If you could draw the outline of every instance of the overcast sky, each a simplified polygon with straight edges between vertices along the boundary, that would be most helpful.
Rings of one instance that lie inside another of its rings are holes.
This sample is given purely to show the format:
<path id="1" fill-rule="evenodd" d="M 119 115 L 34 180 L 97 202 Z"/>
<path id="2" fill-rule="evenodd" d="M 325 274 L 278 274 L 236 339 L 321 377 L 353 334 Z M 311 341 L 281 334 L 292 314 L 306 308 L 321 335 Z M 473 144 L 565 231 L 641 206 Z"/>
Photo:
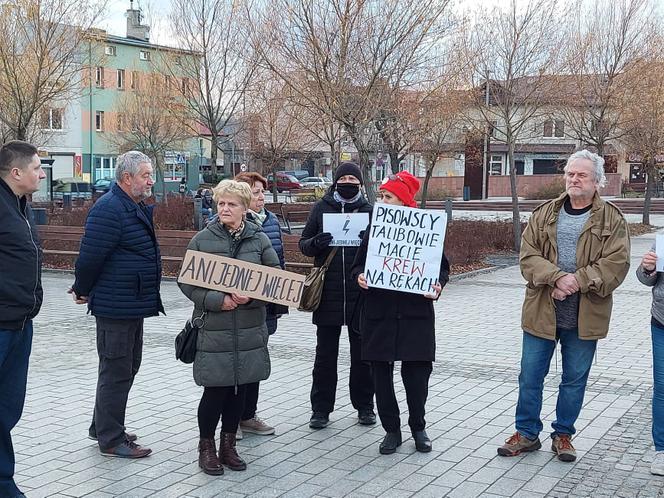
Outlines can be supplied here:
<path id="1" fill-rule="evenodd" d="M 154 43 L 164 44 L 168 45 L 169 36 L 168 27 L 167 16 L 170 9 L 170 0 L 134 0 L 134 7 L 140 6 L 143 10 L 143 12 L 146 17 L 145 21 L 151 28 L 151 41 Z M 107 14 L 99 24 L 102 29 L 106 29 L 109 33 L 120 36 L 126 36 L 126 19 L 125 14 L 130 4 L 130 0 L 109 0 L 109 4 L 106 10 Z M 453 0 L 454 4 L 459 8 L 472 8 L 478 5 L 488 9 L 496 5 L 508 5 L 510 0 Z"/>

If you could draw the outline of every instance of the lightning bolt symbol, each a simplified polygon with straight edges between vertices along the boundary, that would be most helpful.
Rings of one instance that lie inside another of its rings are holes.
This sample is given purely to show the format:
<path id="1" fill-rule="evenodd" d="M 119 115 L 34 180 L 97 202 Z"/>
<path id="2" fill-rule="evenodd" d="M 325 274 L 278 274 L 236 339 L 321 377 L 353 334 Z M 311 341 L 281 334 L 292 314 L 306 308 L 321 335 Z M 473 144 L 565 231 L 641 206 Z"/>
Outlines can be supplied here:
<path id="1" fill-rule="evenodd" d="M 350 229 L 348 226 L 350 222 L 350 221 L 348 218 L 345 223 L 343 228 L 342 229 L 345 233 L 347 235 Z"/>

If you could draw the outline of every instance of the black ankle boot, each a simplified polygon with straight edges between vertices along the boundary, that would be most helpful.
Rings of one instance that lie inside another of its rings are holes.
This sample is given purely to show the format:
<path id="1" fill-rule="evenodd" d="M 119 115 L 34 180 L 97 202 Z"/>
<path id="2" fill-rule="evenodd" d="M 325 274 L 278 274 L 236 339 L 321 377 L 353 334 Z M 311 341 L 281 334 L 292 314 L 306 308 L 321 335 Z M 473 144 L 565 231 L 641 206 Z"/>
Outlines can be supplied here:
<path id="1" fill-rule="evenodd" d="M 379 447 L 379 452 L 382 454 L 392 454 L 396 452 L 397 447 L 402 444 L 402 436 L 400 431 L 398 432 L 388 432 L 385 436 Z"/>
<path id="2" fill-rule="evenodd" d="M 419 452 L 430 452 L 432 449 L 432 444 L 425 430 L 420 431 L 413 431 L 412 434 L 415 444 L 416 450 Z"/>

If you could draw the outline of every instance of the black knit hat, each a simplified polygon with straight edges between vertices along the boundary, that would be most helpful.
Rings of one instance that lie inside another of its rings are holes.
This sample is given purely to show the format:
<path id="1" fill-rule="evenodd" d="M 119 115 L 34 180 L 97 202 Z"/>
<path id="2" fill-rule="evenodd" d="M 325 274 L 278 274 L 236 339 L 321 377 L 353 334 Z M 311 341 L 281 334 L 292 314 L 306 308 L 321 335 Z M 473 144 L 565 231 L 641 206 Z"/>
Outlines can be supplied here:
<path id="1" fill-rule="evenodd" d="M 361 171 L 358 165 L 352 162 L 342 162 L 337 168 L 334 175 L 334 182 L 335 186 L 339 178 L 346 175 L 351 175 L 357 178 L 360 182 L 360 184 L 363 184 L 363 180 Z"/>

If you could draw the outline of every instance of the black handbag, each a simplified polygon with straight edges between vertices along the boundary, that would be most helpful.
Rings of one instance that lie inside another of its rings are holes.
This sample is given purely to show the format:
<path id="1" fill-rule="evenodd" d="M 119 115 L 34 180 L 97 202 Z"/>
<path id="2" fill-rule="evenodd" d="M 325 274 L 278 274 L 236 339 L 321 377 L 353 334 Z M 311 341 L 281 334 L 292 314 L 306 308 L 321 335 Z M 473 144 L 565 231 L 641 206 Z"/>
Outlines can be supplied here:
<path id="1" fill-rule="evenodd" d="M 197 339 L 200 328 L 203 326 L 205 313 L 200 316 L 187 321 L 184 328 L 175 338 L 175 355 L 176 359 L 181 361 L 186 364 L 194 363 L 196 353 Z"/>

